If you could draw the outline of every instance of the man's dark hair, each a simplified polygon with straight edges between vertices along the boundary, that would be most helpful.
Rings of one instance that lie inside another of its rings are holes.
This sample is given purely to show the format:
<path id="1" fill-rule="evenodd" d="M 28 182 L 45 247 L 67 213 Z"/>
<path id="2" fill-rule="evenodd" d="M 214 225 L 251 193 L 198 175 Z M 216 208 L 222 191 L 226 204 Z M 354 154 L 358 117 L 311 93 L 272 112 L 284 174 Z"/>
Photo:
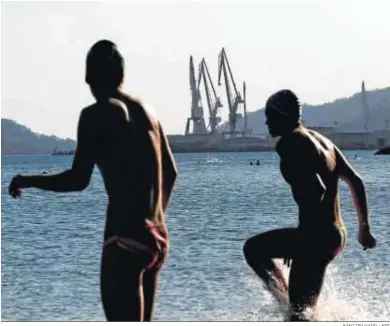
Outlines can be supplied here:
<path id="1" fill-rule="evenodd" d="M 280 115 L 285 116 L 291 118 L 295 118 L 299 119 L 301 116 L 301 107 L 300 102 L 297 96 L 291 90 L 285 89 L 286 90 L 281 90 L 275 93 L 269 97 L 266 104 L 266 108 L 272 109 L 279 113 Z"/>
<path id="2" fill-rule="evenodd" d="M 91 87 L 116 88 L 122 82 L 124 74 L 124 60 L 117 48 L 116 44 L 108 40 L 100 40 L 92 46 L 87 55 L 86 62 L 86 75 L 85 80 Z"/>

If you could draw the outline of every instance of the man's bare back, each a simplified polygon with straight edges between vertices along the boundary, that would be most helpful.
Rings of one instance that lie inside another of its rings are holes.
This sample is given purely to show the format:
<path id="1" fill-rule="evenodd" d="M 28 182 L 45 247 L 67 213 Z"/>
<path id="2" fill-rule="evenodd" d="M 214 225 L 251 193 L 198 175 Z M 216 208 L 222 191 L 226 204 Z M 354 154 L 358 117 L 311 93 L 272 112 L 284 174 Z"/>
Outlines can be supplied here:
<path id="1" fill-rule="evenodd" d="M 91 143 L 83 145 L 89 148 L 95 148 L 93 155 L 101 172 L 109 199 L 109 203 L 106 226 L 106 238 L 114 234 L 122 236 L 127 236 L 137 231 L 137 227 L 144 227 L 145 223 L 158 225 L 164 223 L 164 212 L 167 199 L 162 186 L 172 184 L 176 170 L 173 158 L 160 124 L 143 106 L 139 101 L 119 91 L 115 96 L 104 102 L 98 102 L 82 111 L 80 132 L 91 135 L 87 138 Z"/>

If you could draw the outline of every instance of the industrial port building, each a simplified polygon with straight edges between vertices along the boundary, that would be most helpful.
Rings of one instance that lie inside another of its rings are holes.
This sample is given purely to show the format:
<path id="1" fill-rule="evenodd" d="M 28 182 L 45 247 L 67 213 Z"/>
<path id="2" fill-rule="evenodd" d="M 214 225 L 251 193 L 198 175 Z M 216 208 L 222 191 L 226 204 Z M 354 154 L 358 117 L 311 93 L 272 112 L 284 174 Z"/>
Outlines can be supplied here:
<path id="1" fill-rule="evenodd" d="M 200 61 L 197 79 L 196 77 L 193 56 L 190 57 L 189 66 L 189 79 L 191 98 L 190 116 L 187 120 L 185 127 L 184 135 L 168 135 L 168 139 L 174 152 L 223 152 L 252 151 L 274 151 L 277 140 L 266 135 L 254 135 L 248 127 L 248 121 L 246 102 L 246 87 L 243 81 L 242 96 L 233 77 L 232 70 L 224 48 L 223 47 L 218 57 L 218 85 L 221 86 L 223 80 L 226 93 L 226 106 L 229 113 L 227 123 L 222 127 L 220 113 L 224 105 L 218 96 L 204 58 Z M 390 128 L 369 132 L 367 126 L 368 122 L 369 110 L 365 90 L 365 86 L 363 81 L 362 86 L 362 108 L 365 115 L 365 124 L 360 131 L 348 131 L 341 130 L 336 126 L 329 127 L 323 126 L 308 127 L 326 136 L 342 149 L 376 149 L 385 147 L 390 145 Z M 202 92 L 206 101 L 209 118 L 206 122 L 204 115 L 204 108 L 202 104 Z"/>

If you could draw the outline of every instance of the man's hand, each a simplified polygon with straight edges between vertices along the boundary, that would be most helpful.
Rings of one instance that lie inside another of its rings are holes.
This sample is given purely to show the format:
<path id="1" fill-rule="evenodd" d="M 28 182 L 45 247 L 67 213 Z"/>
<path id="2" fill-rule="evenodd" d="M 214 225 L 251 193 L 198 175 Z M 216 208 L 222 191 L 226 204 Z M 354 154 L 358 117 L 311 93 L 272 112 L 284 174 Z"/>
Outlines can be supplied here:
<path id="1" fill-rule="evenodd" d="M 23 188 L 26 188 L 24 177 L 20 175 L 16 175 L 12 180 L 9 186 L 9 194 L 14 198 L 20 197 Z"/>
<path id="2" fill-rule="evenodd" d="M 369 249 L 375 248 L 376 246 L 376 240 L 371 233 L 369 229 L 364 229 L 360 231 L 359 230 L 358 240 L 359 242 L 362 246 L 364 250 Z"/>

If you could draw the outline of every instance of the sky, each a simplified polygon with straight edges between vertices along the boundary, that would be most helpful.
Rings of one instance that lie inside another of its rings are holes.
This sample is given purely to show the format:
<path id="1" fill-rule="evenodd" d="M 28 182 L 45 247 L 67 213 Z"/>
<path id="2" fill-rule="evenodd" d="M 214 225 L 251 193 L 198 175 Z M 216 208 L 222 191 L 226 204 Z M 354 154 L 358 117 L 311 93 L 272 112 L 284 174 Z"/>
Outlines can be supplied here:
<path id="1" fill-rule="evenodd" d="M 109 39 L 117 44 L 126 61 L 125 91 L 138 96 L 153 107 L 168 134 L 183 134 L 190 113 L 191 101 L 189 82 L 189 56 L 193 55 L 196 65 L 205 57 L 218 93 L 223 101 L 222 116 L 226 119 L 228 112 L 224 86 L 217 87 L 218 53 L 224 46 L 237 86 L 242 89 L 242 82 L 246 81 L 248 110 L 253 111 L 262 107 L 269 95 L 282 88 L 292 88 L 304 103 L 318 104 L 349 96 L 360 91 L 361 80 L 365 80 L 367 90 L 390 86 L 390 1 L 329 1 L 283 2 L 241 1 L 161 2 L 1 2 L 1 117 L 13 119 L 37 132 L 75 139 L 80 110 L 94 101 L 84 80 L 86 52 L 99 39 Z"/>

